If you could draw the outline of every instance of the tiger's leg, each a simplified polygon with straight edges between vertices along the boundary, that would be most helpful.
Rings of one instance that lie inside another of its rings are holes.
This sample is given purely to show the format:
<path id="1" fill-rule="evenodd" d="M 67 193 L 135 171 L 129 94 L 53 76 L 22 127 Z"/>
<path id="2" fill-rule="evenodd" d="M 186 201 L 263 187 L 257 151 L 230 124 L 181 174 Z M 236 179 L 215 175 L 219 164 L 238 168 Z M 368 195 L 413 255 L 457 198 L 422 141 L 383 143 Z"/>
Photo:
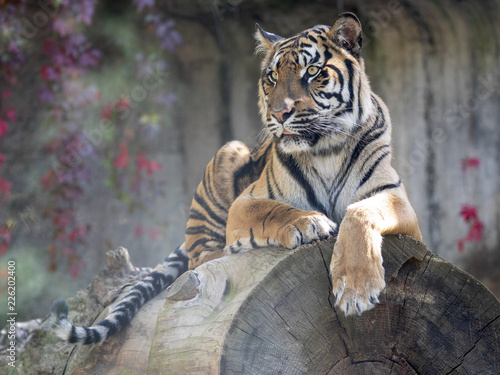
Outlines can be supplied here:
<path id="1" fill-rule="evenodd" d="M 203 179 L 199 185 L 192 201 L 186 232 L 186 247 L 189 260 L 189 270 L 201 264 L 224 255 L 223 249 L 226 243 L 226 226 L 229 208 L 240 193 L 255 179 L 254 175 L 253 160 L 247 146 L 241 142 L 235 141 L 228 143 L 221 148 L 210 162 L 206 168 Z"/>
<path id="2" fill-rule="evenodd" d="M 337 225 L 321 213 L 301 210 L 276 200 L 268 199 L 254 199 L 246 195 L 239 197 L 230 208 L 226 234 L 227 242 L 226 253 L 236 253 L 256 248 L 280 244 L 291 249 L 313 241 L 325 238 L 335 233 Z"/>
<path id="3" fill-rule="evenodd" d="M 384 271 L 382 264 L 382 236 L 388 234 L 407 234 L 418 240 L 422 239 L 415 213 L 409 202 L 403 187 L 384 191 L 369 198 L 357 202 L 348 206 L 346 214 L 340 226 L 330 266 L 332 282 L 332 291 L 336 298 L 336 304 L 346 315 L 359 314 L 374 307 L 378 300 L 379 293 L 385 288 Z"/>

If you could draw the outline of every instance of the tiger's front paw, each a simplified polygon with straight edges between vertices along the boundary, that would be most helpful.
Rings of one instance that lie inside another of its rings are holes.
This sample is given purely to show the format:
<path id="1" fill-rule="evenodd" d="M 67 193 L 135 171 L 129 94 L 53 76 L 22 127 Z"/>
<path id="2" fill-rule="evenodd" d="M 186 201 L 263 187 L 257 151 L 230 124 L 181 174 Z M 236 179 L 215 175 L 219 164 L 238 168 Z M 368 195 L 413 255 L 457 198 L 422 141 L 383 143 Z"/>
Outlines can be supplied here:
<path id="1" fill-rule="evenodd" d="M 311 212 L 297 218 L 283 228 L 279 233 L 278 239 L 282 245 L 289 249 L 292 249 L 304 244 L 310 243 L 313 241 L 323 239 L 336 233 L 337 225 L 323 214 L 315 212 Z"/>
<path id="2" fill-rule="evenodd" d="M 345 240 L 346 237 L 339 235 L 333 253 L 330 269 L 332 284 L 332 292 L 335 297 L 335 305 L 347 315 L 359 315 L 368 310 L 372 309 L 379 300 L 378 298 L 381 291 L 385 288 L 384 269 L 382 265 L 381 246 L 381 236 L 377 236 L 365 238 L 362 242 L 358 240 L 361 238 Z M 353 234 L 350 236 L 360 236 L 360 234 Z"/>

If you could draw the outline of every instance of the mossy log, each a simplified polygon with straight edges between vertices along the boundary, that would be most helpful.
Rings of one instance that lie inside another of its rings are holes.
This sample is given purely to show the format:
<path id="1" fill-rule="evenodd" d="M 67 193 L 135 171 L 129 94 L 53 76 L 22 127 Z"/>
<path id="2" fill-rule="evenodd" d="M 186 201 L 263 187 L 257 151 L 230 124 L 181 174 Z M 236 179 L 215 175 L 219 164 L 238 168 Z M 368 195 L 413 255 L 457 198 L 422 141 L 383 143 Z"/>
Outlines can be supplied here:
<path id="1" fill-rule="evenodd" d="M 346 318 L 335 308 L 328 275 L 328 267 L 334 241 L 330 240 L 309 245 L 290 251 L 279 249 L 264 249 L 215 260 L 183 275 L 167 292 L 142 309 L 130 327 L 100 346 L 80 347 L 73 351 L 66 369 L 66 374 L 289 374 L 439 374 L 500 373 L 500 302 L 481 284 L 469 275 L 428 251 L 424 245 L 408 237 L 386 237 L 383 250 L 387 286 L 376 308 L 359 316 Z"/>

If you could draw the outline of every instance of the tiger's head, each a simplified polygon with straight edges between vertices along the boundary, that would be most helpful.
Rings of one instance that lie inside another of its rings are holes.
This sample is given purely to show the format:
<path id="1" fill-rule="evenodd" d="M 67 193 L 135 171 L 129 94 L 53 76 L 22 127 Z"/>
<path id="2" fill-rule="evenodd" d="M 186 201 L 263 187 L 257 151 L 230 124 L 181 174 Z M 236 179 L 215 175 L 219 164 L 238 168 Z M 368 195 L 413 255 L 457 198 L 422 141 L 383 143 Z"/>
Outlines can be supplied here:
<path id="1" fill-rule="evenodd" d="M 281 150 L 288 153 L 314 150 L 319 152 L 343 141 L 360 125 L 366 121 L 371 111 L 372 104 L 370 86 L 364 71 L 364 63 L 360 55 L 362 43 L 361 25 L 357 17 L 351 13 L 344 13 L 338 17 L 332 27 L 320 25 L 304 31 L 287 39 L 265 31 L 258 26 L 256 34 L 257 44 L 257 51 L 264 55 L 261 67 L 262 73 L 259 83 L 259 105 L 262 117 L 269 133 L 276 139 Z"/>

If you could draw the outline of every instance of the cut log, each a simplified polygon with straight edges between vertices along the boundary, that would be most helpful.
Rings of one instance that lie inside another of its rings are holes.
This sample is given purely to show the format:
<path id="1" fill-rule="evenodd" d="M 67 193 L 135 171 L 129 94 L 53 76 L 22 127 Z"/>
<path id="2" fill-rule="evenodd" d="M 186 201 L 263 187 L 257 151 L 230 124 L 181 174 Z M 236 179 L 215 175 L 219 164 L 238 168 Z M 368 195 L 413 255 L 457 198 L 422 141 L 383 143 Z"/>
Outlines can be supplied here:
<path id="1" fill-rule="evenodd" d="M 167 300 L 160 297 L 140 312 L 129 328 L 99 347 L 78 349 L 68 363 L 67 374 L 121 373 L 180 374 L 389 374 L 500 373 L 500 302 L 482 285 L 469 275 L 429 252 L 424 245 L 408 237 L 386 237 L 383 250 L 387 286 L 376 308 L 356 317 L 345 318 L 334 306 L 328 274 L 328 268 L 334 241 L 330 240 L 305 246 L 295 250 L 265 249 L 218 259 L 185 274 L 167 291 Z"/>
<path id="2" fill-rule="evenodd" d="M 383 248 L 387 287 L 380 296 L 380 303 L 373 309 L 360 316 L 346 318 L 335 308 L 330 289 L 328 267 L 334 243 L 333 239 L 304 246 L 293 251 L 271 248 L 229 256 L 212 261 L 182 275 L 167 291 L 144 306 L 129 327 L 99 346 L 76 346 L 69 356 L 63 373 L 72 374 L 315 374 L 500 374 L 500 302 L 481 284 L 469 275 L 428 251 L 423 244 L 404 236 L 385 237 Z M 54 348 L 54 335 L 50 332 L 49 339 Z M 102 319 L 107 311 L 103 311 L 95 321 Z"/>

